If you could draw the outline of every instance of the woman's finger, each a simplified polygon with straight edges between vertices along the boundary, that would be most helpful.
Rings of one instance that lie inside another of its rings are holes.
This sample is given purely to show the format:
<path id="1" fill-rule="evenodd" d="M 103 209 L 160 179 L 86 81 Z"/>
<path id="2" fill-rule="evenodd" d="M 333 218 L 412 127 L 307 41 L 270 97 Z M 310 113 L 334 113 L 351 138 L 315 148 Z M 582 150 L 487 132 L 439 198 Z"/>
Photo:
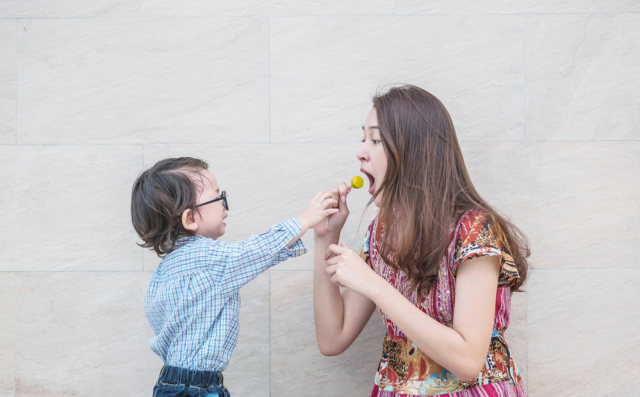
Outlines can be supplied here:
<path id="1" fill-rule="evenodd" d="M 339 212 L 339 209 L 337 208 L 329 208 L 324 210 L 323 210 L 321 214 L 324 217 L 329 216 L 335 214 Z"/>
<path id="2" fill-rule="evenodd" d="M 327 249 L 326 253 L 330 253 L 334 255 L 339 255 L 346 251 L 346 249 L 336 244 L 331 244 Z"/>
<path id="3" fill-rule="evenodd" d="M 344 182 L 340 182 L 338 186 L 338 190 L 340 195 L 340 199 L 339 204 L 341 209 L 348 210 L 346 203 L 346 197 L 349 192 L 345 183 Z"/>
<path id="4" fill-rule="evenodd" d="M 335 189 L 329 192 L 331 194 L 332 198 L 338 201 L 340 196 L 339 193 L 338 189 Z"/>

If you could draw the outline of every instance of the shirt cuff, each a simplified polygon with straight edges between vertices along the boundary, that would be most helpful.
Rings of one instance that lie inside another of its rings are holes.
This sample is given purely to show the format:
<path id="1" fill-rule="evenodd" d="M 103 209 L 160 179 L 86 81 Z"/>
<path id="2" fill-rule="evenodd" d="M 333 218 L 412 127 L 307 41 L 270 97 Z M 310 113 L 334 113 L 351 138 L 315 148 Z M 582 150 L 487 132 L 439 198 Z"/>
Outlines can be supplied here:
<path id="1" fill-rule="evenodd" d="M 300 238 L 290 247 L 286 247 L 281 251 L 288 257 L 296 257 L 304 254 L 308 252 L 307 248 L 303 245 L 302 238 Z M 282 227 L 291 234 L 291 239 L 299 235 L 302 231 L 302 226 L 296 218 L 291 218 L 281 223 Z"/>

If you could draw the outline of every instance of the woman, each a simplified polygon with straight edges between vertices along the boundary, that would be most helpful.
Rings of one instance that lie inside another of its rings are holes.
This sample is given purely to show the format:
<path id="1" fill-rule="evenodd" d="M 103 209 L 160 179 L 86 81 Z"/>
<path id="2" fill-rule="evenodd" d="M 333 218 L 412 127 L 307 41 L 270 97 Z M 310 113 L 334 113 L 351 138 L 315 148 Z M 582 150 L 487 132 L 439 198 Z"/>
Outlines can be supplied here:
<path id="1" fill-rule="evenodd" d="M 339 201 L 339 211 L 315 227 L 314 310 L 318 348 L 324 355 L 336 355 L 348 348 L 361 331 L 377 306 L 387 330 L 371 396 L 395 397 L 421 395 L 474 396 L 524 396 L 525 392 L 516 366 L 503 335 L 508 325 L 511 293 L 524 283 L 527 273 L 528 245 L 516 227 L 502 217 L 480 197 L 469 178 L 449 114 L 440 101 L 429 93 L 415 86 L 402 86 L 373 98 L 373 108 L 365 120 L 363 144 L 357 155 L 363 172 L 369 180 L 370 203 L 378 205 L 379 213 L 370 226 L 360 255 L 338 243 L 341 230 L 349 213 L 346 203 L 347 187 L 342 182 L 333 194 Z"/>

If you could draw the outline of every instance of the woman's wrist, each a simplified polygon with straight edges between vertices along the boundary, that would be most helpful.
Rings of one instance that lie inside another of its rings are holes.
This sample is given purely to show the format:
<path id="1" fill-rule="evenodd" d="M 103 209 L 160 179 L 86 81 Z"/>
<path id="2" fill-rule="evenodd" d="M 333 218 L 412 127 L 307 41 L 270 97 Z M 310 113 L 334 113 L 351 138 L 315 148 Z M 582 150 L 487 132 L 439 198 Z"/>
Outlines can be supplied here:
<path id="1" fill-rule="evenodd" d="M 390 284 L 376 273 L 373 272 L 371 280 L 368 287 L 366 297 L 379 306 L 379 301 L 381 297 L 385 295 L 386 288 L 390 287 Z"/>
<path id="2" fill-rule="evenodd" d="M 304 213 L 303 213 L 294 218 L 297 220 L 301 227 L 302 233 L 303 234 L 310 228 L 309 224 L 309 220 L 307 218 Z"/>
<path id="3" fill-rule="evenodd" d="M 340 231 L 330 231 L 322 234 L 318 234 L 314 229 L 314 240 L 317 242 L 329 242 L 329 244 L 338 242 L 339 241 L 340 233 Z"/>

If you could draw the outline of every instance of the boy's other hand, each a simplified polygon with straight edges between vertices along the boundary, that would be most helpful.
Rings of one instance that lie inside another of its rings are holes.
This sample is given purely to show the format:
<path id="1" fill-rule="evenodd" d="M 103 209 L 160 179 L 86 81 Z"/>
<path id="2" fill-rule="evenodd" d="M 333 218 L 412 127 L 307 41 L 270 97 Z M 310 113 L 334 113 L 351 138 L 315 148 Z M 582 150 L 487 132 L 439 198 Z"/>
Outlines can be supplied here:
<path id="1" fill-rule="evenodd" d="M 313 227 L 324 219 L 338 212 L 339 211 L 337 199 L 330 193 L 324 192 L 320 192 L 313 198 L 307 207 L 297 218 L 301 225 L 304 233 L 308 229 Z"/>

